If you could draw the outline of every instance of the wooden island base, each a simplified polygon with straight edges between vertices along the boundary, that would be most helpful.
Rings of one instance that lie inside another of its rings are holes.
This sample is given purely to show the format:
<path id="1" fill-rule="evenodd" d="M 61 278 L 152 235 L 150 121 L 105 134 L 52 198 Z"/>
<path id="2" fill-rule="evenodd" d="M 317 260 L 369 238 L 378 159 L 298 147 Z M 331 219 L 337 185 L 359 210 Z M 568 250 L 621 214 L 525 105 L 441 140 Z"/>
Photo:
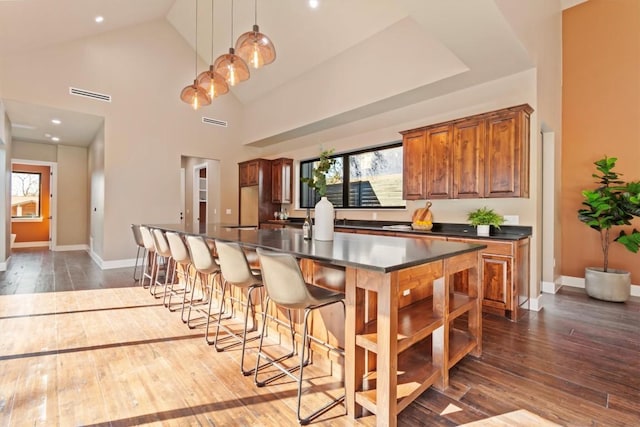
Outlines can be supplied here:
<path id="1" fill-rule="evenodd" d="M 306 280 L 330 287 L 336 272 L 345 291 L 346 321 L 336 323 L 341 316 L 333 316 L 331 312 L 320 313 L 311 318 L 311 334 L 334 347 L 344 347 L 344 371 L 347 408 L 350 417 L 359 418 L 365 409 L 375 414 L 377 424 L 383 426 L 397 426 L 397 415 L 430 386 L 445 389 L 449 383 L 449 369 L 468 354 L 481 355 L 482 330 L 481 326 L 482 292 L 479 282 L 480 251 L 487 245 L 456 242 L 434 241 L 401 237 L 377 236 L 334 232 L 334 241 L 303 240 L 301 230 L 286 229 L 274 230 L 249 230 L 225 225 L 208 225 L 204 231 L 193 232 L 180 225 L 150 225 L 165 230 L 202 235 L 206 238 L 237 242 L 248 250 L 260 248 L 292 254 L 299 259 Z M 454 292 L 454 276 L 461 273 L 467 277 L 466 293 Z M 273 317 L 281 316 L 275 311 Z"/>
<path id="2" fill-rule="evenodd" d="M 389 273 L 383 273 L 347 267 L 346 301 L 347 305 L 346 331 L 356 331 L 345 336 L 346 389 L 348 413 L 353 417 L 360 417 L 365 409 L 377 415 L 377 425 L 397 426 L 397 415 L 430 386 L 442 389 L 448 387 L 450 368 L 468 354 L 480 357 L 482 340 L 481 309 L 478 281 L 479 261 L 477 251 Z M 453 274 L 467 270 L 469 287 L 467 295 L 453 292 Z M 465 315 L 467 327 L 463 329 L 455 328 L 452 321 Z"/>

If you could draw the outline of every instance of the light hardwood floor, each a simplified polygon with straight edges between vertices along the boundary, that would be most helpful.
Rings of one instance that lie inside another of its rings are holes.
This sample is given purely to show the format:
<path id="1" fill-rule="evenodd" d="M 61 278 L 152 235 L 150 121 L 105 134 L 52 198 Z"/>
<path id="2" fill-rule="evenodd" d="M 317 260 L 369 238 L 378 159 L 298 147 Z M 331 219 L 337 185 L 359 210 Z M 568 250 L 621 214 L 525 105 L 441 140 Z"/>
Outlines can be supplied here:
<path id="1" fill-rule="evenodd" d="M 136 425 L 205 426 L 295 426 L 296 385 L 289 378 L 263 388 L 254 387 L 252 378 L 239 374 L 239 348 L 219 353 L 204 342 L 202 328 L 189 329 L 181 322 L 179 312 L 170 312 L 147 291 L 132 283 L 132 268 L 101 271 L 84 252 L 56 253 L 27 249 L 14 252 L 7 272 L 0 273 L 0 426 L 129 426 Z M 625 304 L 604 303 L 587 298 L 582 292 L 563 291 L 554 297 L 541 313 L 530 312 L 518 324 L 492 315 L 484 316 L 484 350 L 482 358 L 467 357 L 451 371 L 451 387 L 443 392 L 428 390 L 399 415 L 399 426 L 457 425 L 523 409 L 561 425 L 640 426 L 640 303 L 637 298 Z M 330 394 L 341 392 L 340 383 L 325 369 L 310 369 L 305 398 L 313 406 Z M 312 424 L 333 426 L 376 425 L 373 415 L 353 421 L 343 415 L 343 408 L 338 406 Z"/>

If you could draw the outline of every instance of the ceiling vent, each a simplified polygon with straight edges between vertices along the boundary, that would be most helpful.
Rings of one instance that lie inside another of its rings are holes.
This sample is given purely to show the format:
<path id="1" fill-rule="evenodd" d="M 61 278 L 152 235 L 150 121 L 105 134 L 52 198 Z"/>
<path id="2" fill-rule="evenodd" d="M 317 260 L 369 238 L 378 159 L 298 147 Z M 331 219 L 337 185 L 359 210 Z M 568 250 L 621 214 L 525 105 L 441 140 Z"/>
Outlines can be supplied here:
<path id="1" fill-rule="evenodd" d="M 69 87 L 69 93 L 73 95 L 94 99 L 106 102 L 111 102 L 111 96 L 109 95 L 99 93 L 73 87 Z"/>
<path id="2" fill-rule="evenodd" d="M 206 117 L 202 117 L 202 123 L 218 126 L 224 127 L 228 127 L 228 123 L 229 122 L 216 119 Z"/>

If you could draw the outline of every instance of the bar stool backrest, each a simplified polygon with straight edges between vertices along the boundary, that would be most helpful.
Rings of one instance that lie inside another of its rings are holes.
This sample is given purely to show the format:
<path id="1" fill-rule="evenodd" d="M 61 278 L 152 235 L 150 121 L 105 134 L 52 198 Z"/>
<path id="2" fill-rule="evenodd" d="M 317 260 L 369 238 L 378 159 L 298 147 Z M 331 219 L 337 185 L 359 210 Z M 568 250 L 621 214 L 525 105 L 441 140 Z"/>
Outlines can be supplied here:
<path id="1" fill-rule="evenodd" d="M 259 257 L 263 279 L 263 283 L 271 300 L 277 304 L 286 308 L 296 309 L 297 308 L 304 308 L 317 302 L 309 292 L 303 277 L 298 263 L 292 255 L 267 251 L 258 248 L 257 251 Z"/>
<path id="2" fill-rule="evenodd" d="M 145 248 L 149 251 L 155 252 L 156 249 L 154 240 L 148 227 L 144 226 L 140 226 L 140 230 Z"/>
<path id="3" fill-rule="evenodd" d="M 152 234 L 156 248 L 157 253 L 161 256 L 166 257 L 170 257 L 171 253 L 169 245 L 166 239 L 163 231 L 159 229 L 153 229 Z"/>
<path id="4" fill-rule="evenodd" d="M 140 229 L 140 225 L 134 224 L 132 224 L 131 227 L 133 234 L 135 242 L 139 247 L 144 248 L 144 244 Z"/>
<path id="5" fill-rule="evenodd" d="M 219 270 L 219 266 L 215 260 L 208 245 L 204 238 L 200 236 L 193 236 L 189 235 L 186 238 L 190 253 L 192 264 L 197 271 L 205 274 L 209 274 Z"/>
<path id="6" fill-rule="evenodd" d="M 181 236 L 177 233 L 168 231 L 164 234 L 168 242 L 172 258 L 178 263 L 185 265 L 191 262 L 189 252 L 185 243 Z"/>
<path id="7" fill-rule="evenodd" d="M 226 281 L 236 286 L 250 286 L 256 282 L 256 277 L 251 271 L 245 253 L 237 243 L 223 242 L 216 239 L 215 244 L 222 275 Z"/>

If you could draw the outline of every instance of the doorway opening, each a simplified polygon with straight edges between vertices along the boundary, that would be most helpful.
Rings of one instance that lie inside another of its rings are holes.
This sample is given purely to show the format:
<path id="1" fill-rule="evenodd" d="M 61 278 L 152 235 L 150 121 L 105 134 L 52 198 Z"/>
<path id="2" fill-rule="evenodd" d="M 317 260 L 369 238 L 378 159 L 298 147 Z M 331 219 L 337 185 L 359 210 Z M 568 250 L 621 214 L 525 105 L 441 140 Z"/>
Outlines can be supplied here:
<path id="1" fill-rule="evenodd" d="M 220 171 L 219 160 L 209 159 L 187 156 L 181 156 L 180 179 L 181 183 L 180 196 L 181 201 L 180 220 L 190 228 L 194 230 L 204 230 L 206 224 L 220 222 Z"/>
<path id="2" fill-rule="evenodd" d="M 206 163 L 194 167 L 193 174 L 193 230 L 201 230 L 208 222 L 208 168 Z"/>
<path id="3" fill-rule="evenodd" d="M 56 245 L 56 189 L 57 163 L 27 160 L 15 159 L 12 162 L 11 187 L 11 237 L 12 247 L 46 247 L 51 251 Z"/>

